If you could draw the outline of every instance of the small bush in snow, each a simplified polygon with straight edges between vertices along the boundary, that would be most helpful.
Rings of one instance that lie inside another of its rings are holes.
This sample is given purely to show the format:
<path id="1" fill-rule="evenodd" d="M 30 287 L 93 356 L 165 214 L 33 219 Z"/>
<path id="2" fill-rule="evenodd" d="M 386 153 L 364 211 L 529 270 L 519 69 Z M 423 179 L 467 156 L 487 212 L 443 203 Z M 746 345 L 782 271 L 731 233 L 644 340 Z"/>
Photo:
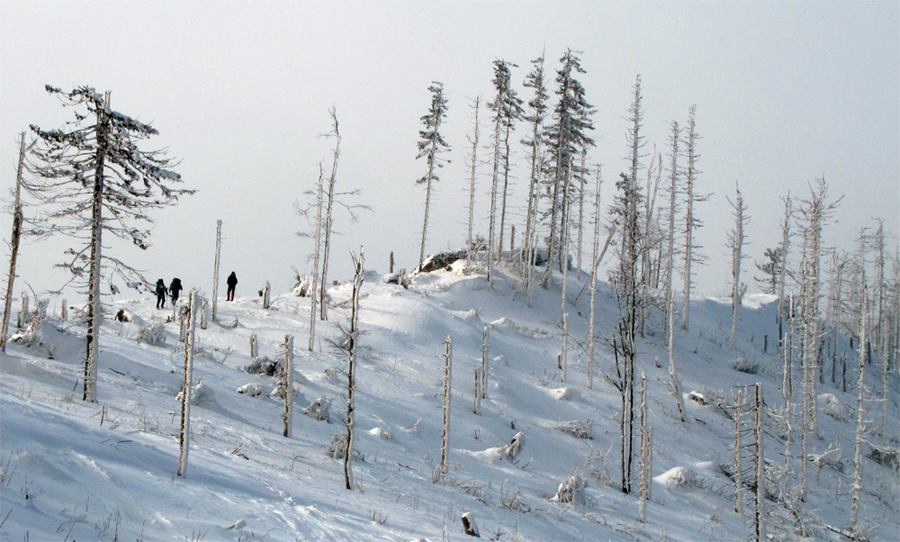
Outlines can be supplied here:
<path id="1" fill-rule="evenodd" d="M 900 450 L 895 449 L 881 448 L 872 446 L 871 450 L 867 457 L 874 461 L 895 471 L 900 470 Z"/>
<path id="2" fill-rule="evenodd" d="M 758 360 L 741 357 L 731 361 L 732 368 L 740 372 L 751 374 L 757 374 L 760 368 L 760 364 Z"/>
<path id="3" fill-rule="evenodd" d="M 252 397 L 256 397 L 262 394 L 263 392 L 262 386 L 258 384 L 245 384 L 236 390 L 238 393 L 248 395 Z"/>
<path id="4" fill-rule="evenodd" d="M 207 403 L 215 401 L 214 394 L 212 388 L 202 383 L 202 381 L 198 381 L 192 388 L 191 397 L 191 405 L 196 406 L 202 406 Z M 182 392 L 181 390 L 176 396 L 176 401 L 182 401 Z"/>
<path id="5" fill-rule="evenodd" d="M 551 500 L 563 504 L 580 504 L 584 503 L 584 493 L 585 483 L 581 476 L 576 473 L 574 473 L 563 481 L 559 486 L 556 494 Z"/>
<path id="6" fill-rule="evenodd" d="M 322 396 L 312 402 L 309 406 L 304 409 L 304 413 L 308 416 L 318 421 L 325 421 L 330 423 L 329 415 L 332 402 L 332 399 L 327 396 Z"/>
<path id="7" fill-rule="evenodd" d="M 43 323 L 37 321 L 36 325 L 29 326 L 26 330 L 18 332 L 9 337 L 9 340 L 14 343 L 27 348 L 37 355 L 51 359 L 54 359 L 54 350 L 51 344 L 44 340 L 43 331 Z"/>
<path id="8" fill-rule="evenodd" d="M 818 395 L 817 402 L 819 407 L 823 409 L 825 414 L 837 420 L 843 421 L 848 419 L 851 414 L 850 410 L 840 402 L 840 400 L 834 395 L 829 393 Z"/>
<path id="9" fill-rule="evenodd" d="M 313 289 L 313 281 L 310 275 L 300 275 L 298 273 L 296 277 L 297 281 L 292 291 L 292 295 L 299 297 L 309 297 Z"/>
<path id="10" fill-rule="evenodd" d="M 513 460 L 517 459 L 519 454 L 520 454 L 523 443 L 523 432 L 518 432 L 512 439 L 510 443 L 505 447 L 504 451 L 509 460 Z"/>
<path id="11" fill-rule="evenodd" d="M 589 419 L 584 421 L 577 420 L 573 421 L 560 422 L 552 426 L 553 429 L 566 433 L 576 438 L 583 439 L 591 439 L 592 420 Z"/>
<path id="12" fill-rule="evenodd" d="M 146 327 L 142 328 L 138 334 L 137 341 L 139 343 L 146 344 L 152 346 L 163 346 L 166 342 L 166 335 L 165 326 L 163 322 L 158 322 Z"/>
<path id="13" fill-rule="evenodd" d="M 254 358 L 252 363 L 246 368 L 246 371 L 251 374 L 258 374 L 273 377 L 282 377 L 284 371 L 282 359 L 272 360 L 265 356 L 262 357 Z"/>
<path id="14" fill-rule="evenodd" d="M 332 435 L 332 441 L 328 447 L 326 453 L 327 457 L 337 460 L 343 459 L 347 444 L 347 434 L 345 432 Z"/>

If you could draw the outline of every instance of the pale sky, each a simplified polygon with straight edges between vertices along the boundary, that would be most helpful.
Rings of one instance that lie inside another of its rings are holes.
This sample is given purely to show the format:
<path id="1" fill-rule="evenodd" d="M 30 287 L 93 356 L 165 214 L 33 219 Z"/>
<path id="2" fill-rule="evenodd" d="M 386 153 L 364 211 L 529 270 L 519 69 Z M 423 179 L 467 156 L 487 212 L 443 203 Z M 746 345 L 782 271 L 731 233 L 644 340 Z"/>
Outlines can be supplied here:
<path id="1" fill-rule="evenodd" d="M 521 84 L 533 60 L 545 49 L 549 73 L 567 48 L 581 51 L 586 98 L 596 107 L 594 139 L 588 162 L 604 165 L 604 208 L 612 201 L 614 180 L 626 166 L 626 117 L 636 74 L 642 75 L 647 150 L 655 143 L 665 154 L 670 121 L 685 122 L 689 106 L 696 104 L 700 159 L 699 191 L 713 194 L 696 212 L 705 225 L 699 237 L 709 264 L 697 271 L 700 293 L 725 294 L 731 277 L 726 232 L 733 225 L 726 199 L 739 181 L 750 214 L 745 281 L 757 273 L 752 262 L 778 243 L 782 195 L 809 195 L 808 184 L 824 174 L 833 197 L 845 196 L 824 238 L 849 250 L 858 230 L 883 217 L 894 248 L 900 225 L 900 12 L 899 2 L 236 2 L 16 2 L 0 2 L 0 162 L 4 189 L 15 184 L 17 134 L 35 123 L 48 130 L 74 118 L 72 112 L 42 90 L 47 83 L 65 89 L 85 85 L 112 92 L 112 108 L 154 125 L 161 135 L 143 143 L 145 149 L 168 147 L 187 186 L 200 192 L 159 213 L 148 252 L 113 244 L 116 254 L 146 270 L 148 279 L 180 277 L 186 286 L 211 292 L 216 219 L 223 220 L 222 282 L 231 269 L 239 276 L 238 296 L 249 295 L 269 279 L 278 294 L 292 287 L 292 265 L 308 273 L 311 243 L 294 235 L 307 227 L 292 205 L 315 185 L 320 160 L 330 168 L 330 143 L 316 137 L 330 129 L 328 107 L 336 107 L 343 137 L 337 189 L 363 191 L 356 201 L 373 207 L 355 224 L 338 211 L 331 278 L 349 279 L 349 251 L 365 246 L 367 267 L 386 273 L 391 250 L 400 268 L 417 264 L 425 191 L 413 183 L 425 173 L 426 163 L 415 159 L 420 120 L 430 105 L 429 84 L 441 80 L 450 101 L 443 132 L 452 149 L 433 200 L 428 252 L 465 246 L 468 174 L 464 163 L 472 124 L 468 101 L 476 96 L 491 100 L 492 61 L 501 58 L 519 65 L 512 75 L 523 100 L 532 96 Z M 20 253 L 20 280 L 38 289 L 59 286 L 65 277 L 50 267 L 62 258 L 63 242 L 26 243 Z M 513 220 L 521 233 L 527 166 L 524 148 L 514 146 Z M 480 168 L 476 230 L 486 235 L 490 167 Z M 8 239 L 9 215 L 0 218 L 0 232 Z M 487 142 L 487 113 L 483 111 L 483 141 Z"/>

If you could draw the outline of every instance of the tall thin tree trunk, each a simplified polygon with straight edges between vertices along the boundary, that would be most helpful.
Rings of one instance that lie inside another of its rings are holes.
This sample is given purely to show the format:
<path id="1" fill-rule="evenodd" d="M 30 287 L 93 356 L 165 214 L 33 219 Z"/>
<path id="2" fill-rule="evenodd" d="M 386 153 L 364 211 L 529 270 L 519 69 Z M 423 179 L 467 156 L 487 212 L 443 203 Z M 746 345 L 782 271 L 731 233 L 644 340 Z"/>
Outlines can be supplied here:
<path id="1" fill-rule="evenodd" d="M 293 368 L 294 354 L 293 350 L 294 340 L 294 335 L 286 335 L 285 339 L 284 354 L 285 358 L 283 379 L 284 395 L 283 430 L 283 437 L 292 438 L 292 416 L 293 394 Z"/>
<path id="2" fill-rule="evenodd" d="M 334 136 L 336 141 L 333 153 L 333 160 L 332 171 L 328 181 L 328 188 L 324 226 L 324 245 L 322 251 L 322 263 L 321 286 L 319 291 L 320 319 L 324 321 L 327 320 L 327 304 L 325 300 L 327 293 L 327 280 L 331 242 L 331 234 L 333 227 L 333 208 L 335 193 L 336 175 L 340 154 L 340 147 L 341 139 L 338 120 L 336 116 L 336 111 L 334 107 L 329 110 L 333 123 L 333 132 L 329 135 Z M 426 205 L 426 224 L 428 210 Z M 423 235 L 423 251 L 424 249 L 424 233 Z M 429 196 L 430 194 L 430 181 L 429 183 Z"/>
<path id="3" fill-rule="evenodd" d="M 480 101 L 481 97 L 477 96 L 472 106 L 475 112 L 474 121 L 474 136 L 470 140 L 472 144 L 470 171 L 469 208 L 468 220 L 467 241 L 466 274 L 471 273 L 471 265 L 474 248 L 473 239 L 473 230 L 476 180 L 477 154 L 480 130 L 479 121 Z"/>
<path id="4" fill-rule="evenodd" d="M 449 432 L 450 418 L 452 363 L 452 340 L 448 334 L 445 344 L 444 366 L 443 389 L 443 413 L 441 443 L 441 453 L 439 471 L 435 481 L 440 481 L 447 472 L 447 466 L 449 447 Z"/>
<path id="5" fill-rule="evenodd" d="M 319 266 L 321 243 L 323 202 L 323 181 L 324 174 L 320 164 L 320 172 L 317 187 L 317 203 L 316 226 L 314 237 L 315 248 L 314 246 L 312 275 L 310 297 L 310 315 L 309 332 L 308 351 L 312 352 L 314 348 L 316 315 L 317 311 L 317 290 L 319 282 Z"/>
<path id="6" fill-rule="evenodd" d="M 761 384 L 756 383 L 754 387 L 754 441 L 755 459 L 754 463 L 755 471 L 754 512 L 754 542 L 765 542 L 766 536 L 764 503 L 765 499 L 765 481 L 764 477 L 765 471 L 764 462 L 762 414 Z"/>
<path id="7" fill-rule="evenodd" d="M 182 387 L 182 399 L 179 464 L 177 474 L 182 477 L 186 477 L 190 437 L 190 409 L 192 397 L 192 372 L 194 353 L 196 342 L 196 316 L 199 304 L 195 289 L 189 293 L 188 314 L 188 327 L 185 345 L 185 352 Z"/>
<path id="8" fill-rule="evenodd" d="M 856 530 L 860 504 L 861 482 L 861 471 L 862 465 L 861 458 L 864 406 L 864 397 L 865 383 L 864 379 L 865 365 L 865 346 L 866 342 L 868 305 L 867 290 L 865 282 L 865 273 L 863 269 L 860 274 L 860 289 L 862 293 L 861 308 L 859 318 L 859 333 L 860 337 L 858 363 L 858 397 L 854 462 L 854 481 L 851 490 L 851 500 L 852 498 L 850 525 L 852 529 Z"/>
<path id="9" fill-rule="evenodd" d="M 100 292 L 100 282 L 102 258 L 102 232 L 103 228 L 102 199 L 104 184 L 104 170 L 108 144 L 110 93 L 106 92 L 103 111 L 97 113 L 98 119 L 96 162 L 92 200 L 91 247 L 87 317 L 86 358 L 85 364 L 83 400 L 87 402 L 96 402 L 96 391 L 99 356 L 100 325 L 102 318 Z"/>
<path id="10" fill-rule="evenodd" d="M 212 293 L 212 299 L 211 318 L 215 323 L 217 314 L 217 295 L 219 280 L 221 245 L 221 239 L 222 219 L 217 220 L 215 257 L 214 264 L 214 277 Z"/>
<path id="11" fill-rule="evenodd" d="M 355 272 L 354 277 L 353 288 L 351 296 L 351 311 L 349 329 L 346 335 L 348 344 L 345 346 L 348 357 L 347 415 L 346 424 L 347 435 L 345 452 L 343 459 L 343 467 L 345 486 L 345 490 L 351 490 L 353 485 L 352 475 L 350 462 L 355 428 L 354 424 L 355 404 L 354 398 L 356 389 L 356 373 L 358 342 L 358 324 L 360 291 L 364 279 L 363 275 L 364 261 L 364 251 L 361 246 L 358 258 L 351 253 Z"/>
<path id="12" fill-rule="evenodd" d="M 12 227 L 10 245 L 10 260 L 2 323 L 0 327 L 0 351 L 5 352 L 9 320 L 9 314 L 11 309 L 13 292 L 16 275 L 16 266 L 21 234 L 21 228 L 23 220 L 23 213 L 21 201 L 21 187 L 23 178 L 25 153 L 26 149 L 24 131 L 20 134 L 19 149 L 19 157 L 14 198 Z"/>

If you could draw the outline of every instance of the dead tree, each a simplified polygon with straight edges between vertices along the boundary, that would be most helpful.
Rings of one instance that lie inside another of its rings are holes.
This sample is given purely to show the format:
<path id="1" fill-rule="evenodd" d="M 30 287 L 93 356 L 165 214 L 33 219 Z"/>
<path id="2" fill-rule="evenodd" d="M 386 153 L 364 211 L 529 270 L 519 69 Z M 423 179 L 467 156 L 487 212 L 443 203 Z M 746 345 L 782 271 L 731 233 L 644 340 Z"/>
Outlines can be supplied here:
<path id="1" fill-rule="evenodd" d="M 0 327 L 0 351 L 5 352 L 9 320 L 9 314 L 11 309 L 13 292 L 16 275 L 16 266 L 20 239 L 22 235 L 23 215 L 23 207 L 21 201 L 21 193 L 23 182 L 23 175 L 25 167 L 25 152 L 31 148 L 33 143 L 26 148 L 24 131 L 19 135 L 19 155 L 13 206 L 12 211 L 13 216 L 10 243 L 10 257 L 9 268 L 2 323 Z"/>
<path id="2" fill-rule="evenodd" d="M 177 476 L 185 477 L 188 460 L 188 456 L 190 436 L 190 409 L 192 397 L 192 372 L 194 352 L 196 345 L 196 316 L 199 304 L 196 291 L 191 291 L 189 295 L 188 328 L 185 349 L 181 402 L 182 409 L 181 413 L 180 436 L 180 452 Z"/>

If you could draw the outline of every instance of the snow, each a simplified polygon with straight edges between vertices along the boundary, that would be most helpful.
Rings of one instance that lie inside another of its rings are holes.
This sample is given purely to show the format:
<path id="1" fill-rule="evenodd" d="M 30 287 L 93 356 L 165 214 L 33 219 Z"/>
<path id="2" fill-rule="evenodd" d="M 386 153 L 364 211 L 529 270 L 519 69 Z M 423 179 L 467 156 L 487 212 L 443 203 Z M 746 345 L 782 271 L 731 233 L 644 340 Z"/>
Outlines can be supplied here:
<path id="1" fill-rule="evenodd" d="M 349 303 L 329 309 L 330 321 L 319 322 L 314 352 L 306 351 L 310 300 L 287 293 L 274 297 L 268 311 L 253 297 L 218 303 L 218 322 L 198 331 L 188 476 L 177 477 L 181 377 L 184 355 L 177 322 L 166 322 L 169 311 L 155 311 L 153 298 L 117 302 L 103 325 L 97 404 L 80 401 L 84 327 L 48 318 L 39 334 L 52 353 L 12 343 L 1 355 L 0 536 L 3 540 L 118 540 L 412 541 L 465 540 L 461 518 L 468 513 L 484 538 L 504 540 L 741 540 L 750 538 L 750 514 L 734 514 L 733 485 L 720 466 L 730 463 L 733 423 L 726 414 L 733 387 L 762 383 L 765 403 L 776 412 L 782 407 L 780 362 L 774 357 L 775 328 L 773 298 L 750 295 L 739 311 L 738 347 L 730 350 L 730 306 L 704 298 L 692 303 L 692 332 L 676 331 L 675 356 L 684 387 L 706 400 L 686 402 L 688 423 L 680 424 L 667 369 L 654 362 L 666 358 L 660 315 L 652 311 L 647 336 L 639 340 L 636 373 L 647 373 L 649 422 L 653 429 L 653 493 L 646 505 L 646 523 L 639 523 L 637 490 L 628 496 L 619 491 L 619 394 L 601 375 L 587 389 L 586 362 L 579 348 L 587 331 L 587 295 L 572 303 L 584 284 L 570 274 L 568 379 L 562 384 L 555 360 L 560 348 L 559 286 L 536 290 L 532 306 L 526 305 L 517 277 L 497 269 L 491 284 L 481 275 L 464 276 L 457 268 L 413 276 L 408 290 L 373 278 L 364 282 L 361 306 L 353 466 L 356 490 L 344 491 L 341 464 L 327 455 L 346 413 L 344 361 L 330 346 L 347 320 Z M 853 453 L 855 389 L 832 386 L 829 372 L 820 390 L 819 438 L 810 441 L 810 492 L 799 510 L 812 539 L 842 540 L 825 526 L 842 527 L 849 518 L 852 463 L 845 458 L 843 472 L 832 466 Z M 900 528 L 900 485 L 896 471 L 865 458 L 861 517 L 871 540 L 892 540 Z M 277 377 L 248 373 L 250 336 L 257 335 L 261 357 L 283 358 L 285 335 L 295 335 L 295 405 L 308 415 L 293 417 L 292 438 L 282 437 L 283 400 L 270 395 Z M 443 340 L 452 336 L 454 370 L 448 475 L 441 485 L 431 480 L 440 459 Z M 473 371 L 481 366 L 483 327 L 491 324 L 489 386 L 478 415 L 473 413 Z M 789 513 L 770 500 L 767 530 L 781 539 L 800 540 Z M 598 293 L 598 331 L 609 339 L 618 310 L 605 284 Z M 784 445 L 774 424 L 767 429 L 766 459 L 773 464 L 784 465 Z M 157 325 L 165 329 L 164 343 L 138 342 L 141 331 Z M 603 374 L 615 374 L 611 351 L 598 347 L 598 365 Z M 760 363 L 755 375 L 735 370 L 731 362 L 748 358 Z M 330 287 L 335 306 L 349 298 L 352 284 Z M 888 427 L 898 427 L 896 392 L 888 404 Z M 880 421 L 880 404 L 872 401 L 867 421 Z M 111 318 L 121 308 L 134 316 L 129 323 Z M 873 367 L 870 389 L 880 389 L 880 376 Z"/>

